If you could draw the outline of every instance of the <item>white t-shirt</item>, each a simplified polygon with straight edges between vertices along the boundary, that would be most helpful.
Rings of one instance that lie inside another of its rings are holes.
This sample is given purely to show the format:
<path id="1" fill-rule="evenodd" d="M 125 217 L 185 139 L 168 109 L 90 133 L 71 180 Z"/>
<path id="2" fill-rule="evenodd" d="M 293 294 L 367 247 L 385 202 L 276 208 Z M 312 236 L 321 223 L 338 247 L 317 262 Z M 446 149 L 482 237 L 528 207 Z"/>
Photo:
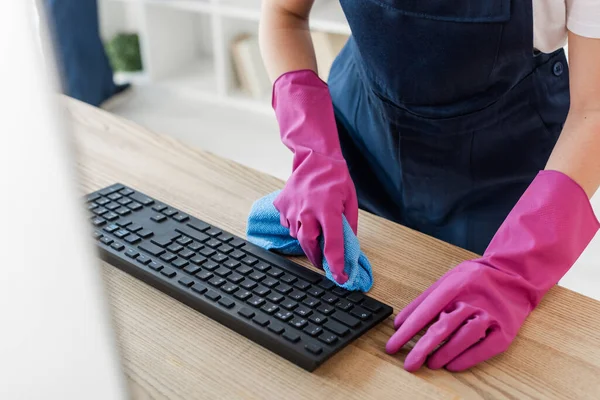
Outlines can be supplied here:
<path id="1" fill-rule="evenodd" d="M 533 0 L 534 26 L 534 47 L 542 52 L 549 53 L 565 45 L 567 38 L 567 29 L 578 35 L 593 38 L 600 38 L 600 0 Z"/>

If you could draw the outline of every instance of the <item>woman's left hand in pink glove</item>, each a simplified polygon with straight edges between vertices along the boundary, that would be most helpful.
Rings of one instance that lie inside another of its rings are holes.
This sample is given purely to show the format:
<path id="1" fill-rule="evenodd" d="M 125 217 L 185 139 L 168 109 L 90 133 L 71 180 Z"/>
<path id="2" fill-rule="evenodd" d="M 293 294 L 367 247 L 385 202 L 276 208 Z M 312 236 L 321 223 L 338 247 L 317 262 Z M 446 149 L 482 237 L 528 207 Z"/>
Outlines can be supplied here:
<path id="1" fill-rule="evenodd" d="M 426 362 L 429 368 L 435 369 L 445 367 L 451 371 L 465 370 L 506 350 L 529 314 L 538 304 L 543 296 L 571 267 L 597 232 L 599 225 L 586 195 L 579 185 L 567 176 L 557 171 L 541 171 L 518 202 L 495 235 L 482 258 L 462 263 L 447 273 L 397 315 L 394 325 L 397 330 L 386 345 L 386 351 L 391 354 L 398 352 L 406 343 L 425 327 L 430 326 L 405 359 L 404 366 L 407 371 L 415 371 Z"/>

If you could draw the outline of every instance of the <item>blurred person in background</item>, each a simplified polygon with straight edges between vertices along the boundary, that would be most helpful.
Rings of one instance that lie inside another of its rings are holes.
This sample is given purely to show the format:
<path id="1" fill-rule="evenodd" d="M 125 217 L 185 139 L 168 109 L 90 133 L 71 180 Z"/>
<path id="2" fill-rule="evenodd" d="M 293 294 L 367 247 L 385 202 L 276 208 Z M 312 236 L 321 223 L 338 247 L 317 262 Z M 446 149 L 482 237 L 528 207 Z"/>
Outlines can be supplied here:
<path id="1" fill-rule="evenodd" d="M 309 28 L 310 13 L 314 0 L 263 0 L 260 36 L 262 56 L 274 85 L 272 100 L 282 141 L 294 153 L 293 172 L 274 204 L 281 214 L 281 222 L 300 242 L 307 256 L 318 267 L 325 256 L 338 283 L 345 283 L 342 215 L 357 233 L 359 208 L 483 255 L 453 268 L 397 315 L 394 333 L 385 349 L 393 355 L 420 331 L 432 323 L 405 359 L 405 368 L 411 372 L 423 366 L 461 371 L 506 350 L 528 315 L 575 262 L 598 230 L 598 222 L 588 201 L 600 183 L 600 2 L 596 0 L 476 1 L 340 0 L 353 34 L 331 68 L 328 85 L 319 79 Z M 568 37 L 570 66 L 562 49 Z M 318 246 L 320 235 L 324 241 L 323 254 Z"/>

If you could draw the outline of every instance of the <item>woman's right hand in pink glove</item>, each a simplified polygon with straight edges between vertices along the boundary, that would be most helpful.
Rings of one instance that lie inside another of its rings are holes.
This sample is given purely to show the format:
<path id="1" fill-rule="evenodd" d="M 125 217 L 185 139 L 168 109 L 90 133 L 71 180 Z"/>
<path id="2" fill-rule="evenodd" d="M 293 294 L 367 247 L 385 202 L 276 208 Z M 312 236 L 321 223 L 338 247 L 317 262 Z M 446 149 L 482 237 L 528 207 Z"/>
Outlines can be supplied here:
<path id="1" fill-rule="evenodd" d="M 342 285 L 348 278 L 344 271 L 344 244 L 342 214 L 346 217 L 353 231 L 357 233 L 358 207 L 356 191 L 341 151 L 332 102 L 327 85 L 311 70 L 300 70 L 284 74 L 275 82 L 273 90 L 273 104 L 279 124 L 282 142 L 294 153 L 294 162 L 292 174 L 274 203 L 281 216 L 281 224 L 290 230 L 290 235 L 298 239 L 306 255 L 315 266 L 322 268 L 322 256 L 326 257 L 334 279 Z M 324 246 L 322 255 L 318 240 L 322 234 Z"/>

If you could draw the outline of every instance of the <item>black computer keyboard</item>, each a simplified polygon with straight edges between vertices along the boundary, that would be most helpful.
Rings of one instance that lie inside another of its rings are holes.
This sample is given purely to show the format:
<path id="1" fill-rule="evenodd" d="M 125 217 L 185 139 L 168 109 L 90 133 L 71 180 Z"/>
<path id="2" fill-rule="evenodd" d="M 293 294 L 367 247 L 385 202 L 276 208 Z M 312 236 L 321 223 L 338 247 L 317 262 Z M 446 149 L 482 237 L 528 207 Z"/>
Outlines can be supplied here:
<path id="1" fill-rule="evenodd" d="M 351 292 L 339 287 L 323 276 L 165 204 L 121 184 L 116 184 L 87 195 L 87 207 L 93 215 L 90 220 L 95 227 L 94 236 L 104 260 L 132 275 L 309 371 L 313 370 L 331 356 L 391 314 L 392 308 L 359 292 Z"/>

